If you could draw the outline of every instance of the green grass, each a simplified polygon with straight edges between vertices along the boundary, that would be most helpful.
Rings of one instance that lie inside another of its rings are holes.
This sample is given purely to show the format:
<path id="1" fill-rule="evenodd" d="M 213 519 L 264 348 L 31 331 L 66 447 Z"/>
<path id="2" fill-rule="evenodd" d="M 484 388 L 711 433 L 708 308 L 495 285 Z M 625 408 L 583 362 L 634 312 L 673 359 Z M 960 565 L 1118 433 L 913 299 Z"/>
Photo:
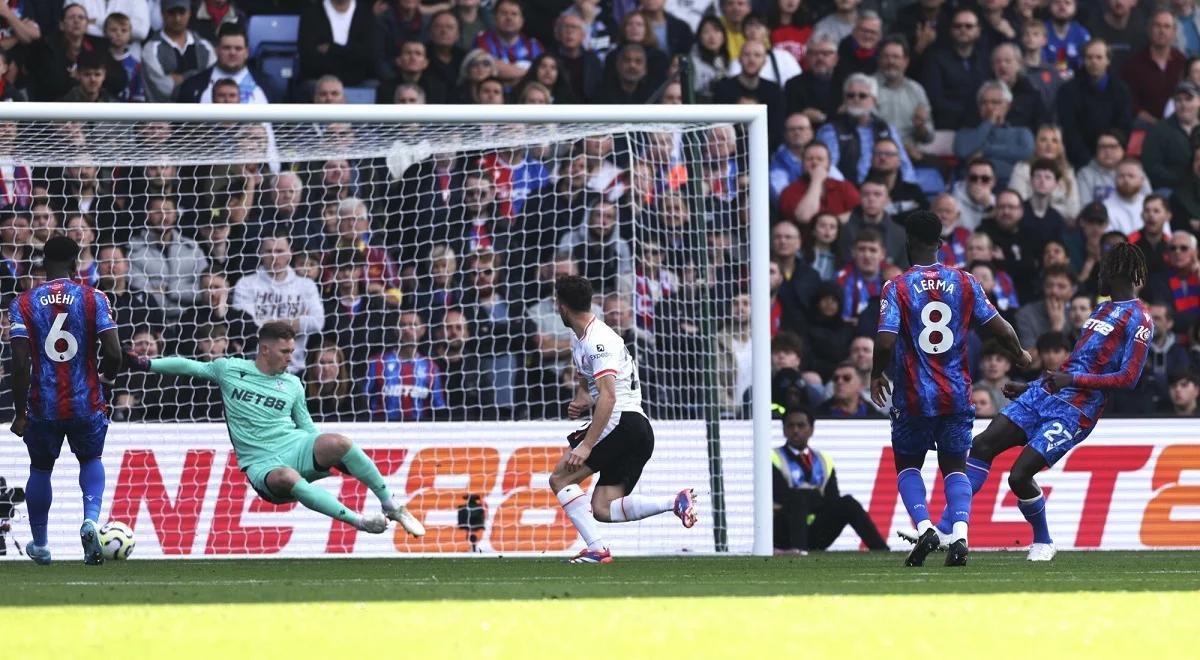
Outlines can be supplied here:
<path id="1" fill-rule="evenodd" d="M 944 568 L 937 553 L 923 569 L 903 569 L 900 554 L 820 553 L 798 558 L 707 558 L 621 559 L 608 566 L 570 566 L 551 559 L 464 559 L 129 561 L 90 567 L 68 560 L 43 568 L 28 562 L 0 562 L 0 604 L 37 634 L 6 639 L 6 650 L 72 658 L 81 638 L 100 651 L 119 651 L 126 657 L 352 657 L 370 652 L 378 657 L 556 657 L 569 654 L 608 657 L 731 657 L 759 651 L 790 655 L 787 631 L 819 631 L 827 646 L 803 654 L 818 657 L 861 657 L 972 648 L 971 657 L 1012 657 L 1036 648 L 1040 655 L 1087 653 L 1090 657 L 1188 657 L 1200 640 L 1200 552 L 1060 553 L 1051 564 L 1030 564 L 1017 552 L 976 552 L 965 569 Z"/>

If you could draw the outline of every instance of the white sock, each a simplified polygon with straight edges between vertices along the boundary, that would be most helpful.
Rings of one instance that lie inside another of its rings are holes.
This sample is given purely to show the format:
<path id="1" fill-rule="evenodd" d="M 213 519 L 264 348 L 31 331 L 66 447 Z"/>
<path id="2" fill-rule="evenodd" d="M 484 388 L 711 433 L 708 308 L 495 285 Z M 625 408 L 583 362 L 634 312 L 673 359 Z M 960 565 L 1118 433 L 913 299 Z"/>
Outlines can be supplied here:
<path id="1" fill-rule="evenodd" d="M 952 543 L 960 539 L 966 542 L 967 538 L 967 532 L 968 526 L 967 522 L 961 521 L 955 521 L 953 525 L 950 541 Z"/>
<path id="2" fill-rule="evenodd" d="M 605 549 L 606 547 L 596 528 L 596 524 L 587 495 L 578 485 L 570 485 L 557 492 L 558 500 L 574 526 L 585 542 L 589 550 L 599 551 Z"/>
<path id="3" fill-rule="evenodd" d="M 933 527 L 932 523 L 927 519 L 917 522 L 917 529 L 918 535 L 923 535 L 925 531 Z"/>
<path id="4" fill-rule="evenodd" d="M 675 496 L 660 498 L 634 495 L 630 495 L 610 502 L 610 518 L 612 522 L 623 522 L 639 520 L 673 510 Z"/>

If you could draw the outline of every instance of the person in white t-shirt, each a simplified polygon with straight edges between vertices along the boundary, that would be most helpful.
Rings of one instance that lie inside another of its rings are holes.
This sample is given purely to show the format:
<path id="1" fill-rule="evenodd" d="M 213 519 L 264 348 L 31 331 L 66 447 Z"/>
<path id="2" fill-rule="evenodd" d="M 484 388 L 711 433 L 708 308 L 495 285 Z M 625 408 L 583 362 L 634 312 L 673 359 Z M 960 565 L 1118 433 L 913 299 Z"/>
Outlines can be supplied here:
<path id="1" fill-rule="evenodd" d="M 555 303 L 563 323 L 572 330 L 572 357 L 578 376 L 575 398 L 568 406 L 568 418 L 581 418 L 590 410 L 591 420 L 568 437 L 571 447 L 557 464 L 549 480 L 551 488 L 569 518 L 587 545 L 569 563 L 612 563 L 611 551 L 599 533 L 596 522 L 624 522 L 638 520 L 670 511 L 679 517 L 685 528 L 691 528 L 697 521 L 694 489 L 685 488 L 670 496 L 630 495 L 654 449 L 654 432 L 641 406 L 641 393 L 636 364 L 621 337 L 592 312 L 593 289 L 588 279 L 577 276 L 562 276 L 555 281 Z M 599 474 L 589 501 L 579 484 L 595 473 Z"/>
<path id="2" fill-rule="evenodd" d="M 1109 217 L 1108 231 L 1119 231 L 1128 236 L 1141 229 L 1143 225 L 1142 209 L 1146 194 L 1143 189 L 1146 178 L 1141 162 L 1131 157 L 1127 157 L 1118 164 L 1116 171 L 1114 192 L 1103 202 Z"/>

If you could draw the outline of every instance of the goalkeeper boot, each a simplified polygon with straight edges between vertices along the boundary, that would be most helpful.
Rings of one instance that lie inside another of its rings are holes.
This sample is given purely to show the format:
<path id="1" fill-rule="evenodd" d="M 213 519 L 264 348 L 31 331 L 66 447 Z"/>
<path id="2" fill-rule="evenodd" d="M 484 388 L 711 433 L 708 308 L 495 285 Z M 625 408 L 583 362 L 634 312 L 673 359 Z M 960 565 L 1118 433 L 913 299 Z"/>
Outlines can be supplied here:
<path id="1" fill-rule="evenodd" d="M 99 534 L 99 530 L 96 522 L 89 520 L 85 520 L 80 529 L 80 536 L 81 542 L 84 552 L 84 563 L 88 565 L 99 565 L 104 563 L 104 558 L 101 549 Z"/>
<path id="2" fill-rule="evenodd" d="M 695 511 L 695 494 L 693 489 L 689 488 L 680 491 L 676 496 L 673 508 L 673 512 L 681 521 L 685 528 L 692 528 L 697 521 L 697 515 Z"/>
<path id="3" fill-rule="evenodd" d="M 387 530 L 388 524 L 388 519 L 380 512 L 375 514 L 363 514 L 360 519 L 358 529 L 365 532 L 373 534 L 380 534 Z"/>
<path id="4" fill-rule="evenodd" d="M 958 539 L 949 545 L 945 562 L 945 566 L 965 566 L 967 563 L 968 547 L 965 539 Z"/>
<path id="5" fill-rule="evenodd" d="M 25 547 L 25 551 L 29 558 L 33 560 L 36 564 L 43 565 L 48 565 L 52 562 L 51 553 L 47 546 L 40 546 L 30 541 Z"/>
<path id="6" fill-rule="evenodd" d="M 565 562 L 575 564 L 611 564 L 613 560 L 610 552 L 607 548 L 596 551 L 585 548 L 574 557 Z"/>
<path id="7" fill-rule="evenodd" d="M 384 508 L 384 514 L 387 518 L 400 524 L 406 532 L 415 537 L 420 537 L 425 535 L 426 531 L 422 523 L 403 505 L 399 505 L 393 508 Z"/>
<path id="8" fill-rule="evenodd" d="M 905 560 L 904 565 L 911 567 L 922 567 L 927 556 L 938 548 L 940 541 L 936 528 L 931 527 L 922 534 Z"/>

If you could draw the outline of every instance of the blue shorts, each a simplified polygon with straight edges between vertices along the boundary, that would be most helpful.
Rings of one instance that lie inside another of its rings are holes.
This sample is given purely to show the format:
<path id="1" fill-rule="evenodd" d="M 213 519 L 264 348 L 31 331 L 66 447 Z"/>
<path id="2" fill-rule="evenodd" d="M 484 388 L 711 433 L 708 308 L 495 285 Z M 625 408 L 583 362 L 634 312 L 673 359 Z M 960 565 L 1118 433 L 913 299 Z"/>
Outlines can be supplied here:
<path id="1" fill-rule="evenodd" d="M 1052 466 L 1074 447 L 1083 441 L 1091 432 L 1093 425 L 1078 409 L 1048 393 L 1039 385 L 1034 385 L 1000 412 L 1024 432 L 1027 438 L 1027 445 L 1040 453 L 1048 466 Z"/>
<path id="2" fill-rule="evenodd" d="M 32 466 L 39 469 L 51 469 L 58 457 L 65 437 L 72 451 L 80 461 L 97 458 L 102 455 L 109 422 L 105 412 L 97 412 L 94 416 L 57 420 L 43 420 L 30 418 L 23 437 L 30 457 Z"/>
<path id="3" fill-rule="evenodd" d="M 968 410 L 952 414 L 936 416 L 911 416 L 896 409 L 892 409 L 892 450 L 898 455 L 923 456 L 926 452 L 934 450 L 945 453 L 965 456 L 971 449 L 975 410 L 973 406 Z"/>

